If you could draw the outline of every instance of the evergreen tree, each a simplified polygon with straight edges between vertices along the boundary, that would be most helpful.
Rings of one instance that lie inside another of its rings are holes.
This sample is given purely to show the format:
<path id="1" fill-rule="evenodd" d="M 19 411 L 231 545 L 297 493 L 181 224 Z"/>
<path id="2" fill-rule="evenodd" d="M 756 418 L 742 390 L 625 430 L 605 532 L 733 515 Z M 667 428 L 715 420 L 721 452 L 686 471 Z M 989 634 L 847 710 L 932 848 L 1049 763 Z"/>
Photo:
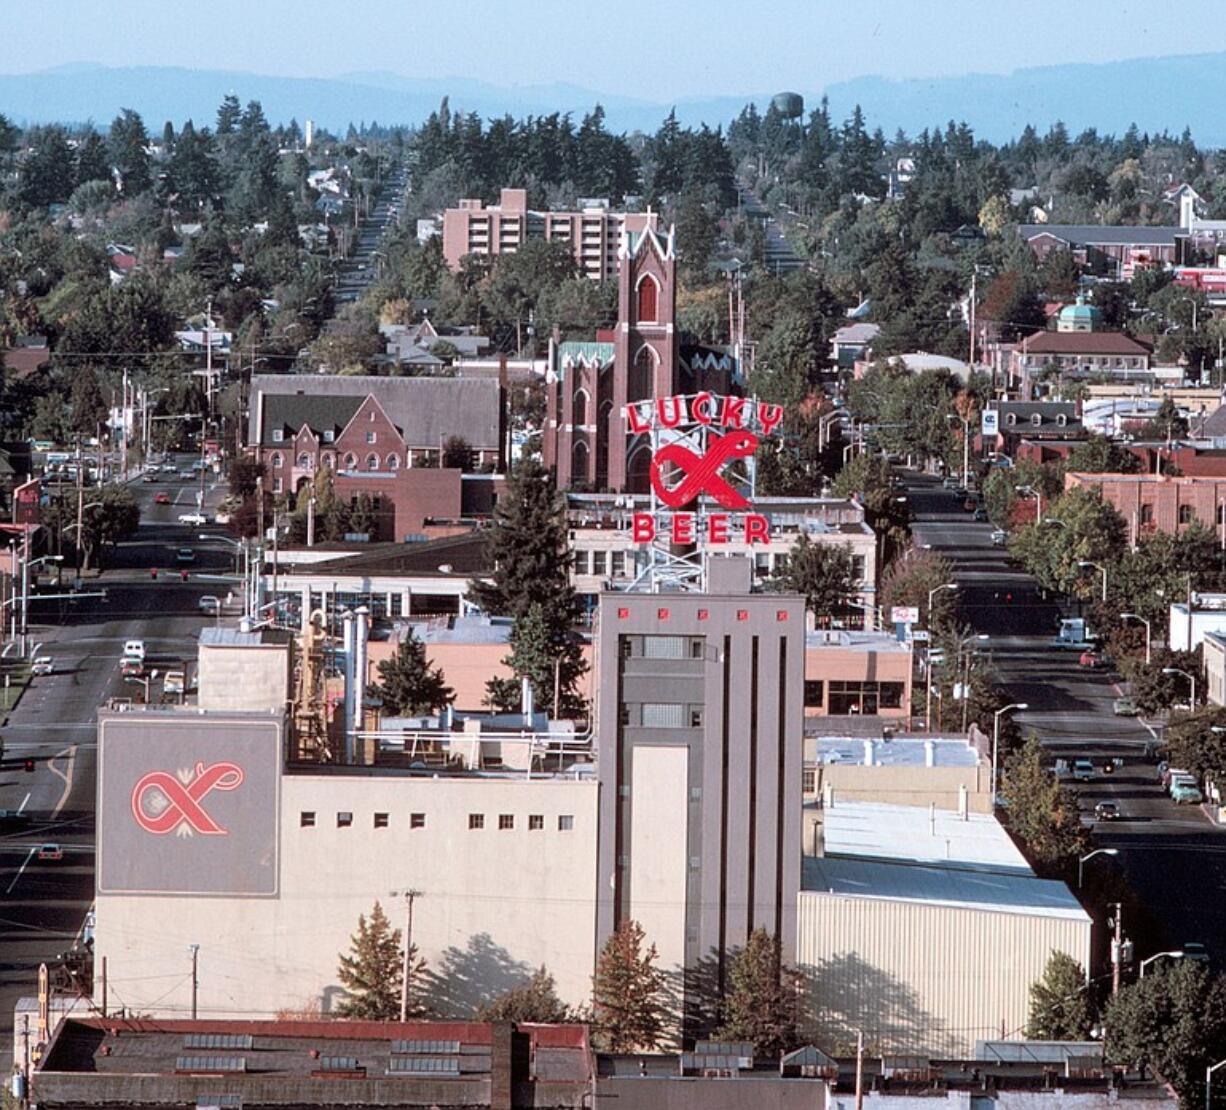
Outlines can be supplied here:
<path id="1" fill-rule="evenodd" d="M 1045 967 L 1042 978 L 1030 986 L 1029 1016 L 1024 1035 L 1029 1039 L 1046 1040 L 1086 1040 L 1090 1035 L 1095 1016 L 1085 972 L 1079 963 L 1066 953 L 1053 950 Z"/>
<path id="2" fill-rule="evenodd" d="M 101 391 L 96 375 L 92 367 L 86 365 L 76 372 L 72 381 L 69 406 L 72 414 L 72 429 L 84 435 L 91 436 L 96 434 L 99 426 L 105 422 L 109 414 L 109 406 Z"/>
<path id="3" fill-rule="evenodd" d="M 593 1024 L 596 1042 L 602 1051 L 617 1053 L 655 1050 L 665 1032 L 665 982 L 663 974 L 655 965 L 657 954 L 654 944 L 643 951 L 644 931 L 635 920 L 624 921 L 607 940 L 599 956 L 593 983 Z"/>
<path id="4" fill-rule="evenodd" d="M 384 1021 L 396 1020 L 400 1017 L 403 956 L 400 930 L 393 929 L 380 903 L 376 899 L 368 921 L 364 914 L 359 916 L 357 933 L 351 936 L 350 953 L 339 955 L 338 978 L 347 995 L 337 1006 L 338 1016 L 354 1019 Z M 415 944 L 410 951 L 411 984 L 420 983 L 426 962 L 418 958 Z M 427 1010 L 418 994 L 411 989 L 409 1001 L 409 1016 L 419 1017 Z"/>
<path id="5" fill-rule="evenodd" d="M 131 198 L 148 190 L 152 183 L 150 172 L 150 159 L 147 149 L 149 138 L 141 116 L 132 109 L 123 109 L 120 115 L 112 121 L 109 136 L 109 145 L 112 159 L 119 172 L 122 191 L 125 197 Z"/>
<path id="6" fill-rule="evenodd" d="M 183 126 L 168 164 L 171 186 L 184 204 L 199 206 L 213 199 L 220 190 L 220 171 L 217 159 L 214 140 L 206 127 L 198 131 L 189 119 Z"/>
<path id="7" fill-rule="evenodd" d="M 379 662 L 377 668 L 380 680 L 370 691 L 382 699 L 385 714 L 395 716 L 420 716 L 434 713 L 454 701 L 454 691 L 446 684 L 441 669 L 430 667 L 427 660 L 425 646 L 410 630 L 399 645 L 395 657 Z"/>
<path id="8" fill-rule="evenodd" d="M 242 111 L 238 97 L 232 93 L 226 95 L 218 109 L 216 123 L 216 131 L 218 135 L 228 136 L 235 133 Z"/>
<path id="9" fill-rule="evenodd" d="M 521 704 L 521 680 L 527 678 L 532 688 L 535 707 L 559 717 L 572 718 L 581 716 L 586 710 L 585 702 L 576 692 L 577 683 L 587 668 L 579 642 L 567 626 L 549 623 L 543 605 L 535 602 L 527 612 L 515 620 L 510 639 L 511 653 L 502 660 L 514 673 L 514 679 L 494 678 L 487 683 L 487 701 L 503 711 L 514 711 Z M 560 705 L 554 705 L 555 684 L 559 695 Z"/>
<path id="10" fill-rule="evenodd" d="M 721 1039 L 752 1042 L 756 1055 L 772 1060 L 797 1046 L 802 1013 L 803 980 L 799 973 L 783 964 L 779 940 L 760 927 L 753 930 L 745 946 L 731 956 L 728 978 L 728 987 L 723 1006 L 723 1022 L 717 1034 Z"/>
<path id="11" fill-rule="evenodd" d="M 103 180 L 110 183 L 112 179 L 110 158 L 106 142 L 91 128 L 78 143 L 76 154 L 76 181 L 77 185 L 90 181 Z"/>
<path id="12" fill-rule="evenodd" d="M 443 468 L 452 468 L 467 472 L 471 470 L 473 465 L 473 451 L 471 445 L 463 437 L 453 436 L 444 441 L 442 448 L 441 463 Z M 440 344 L 436 344 L 431 353 L 436 353 Z"/>
<path id="13" fill-rule="evenodd" d="M 564 1023 L 574 1020 L 573 1012 L 557 997 L 554 977 L 542 966 L 533 973 L 528 982 L 507 991 L 488 1004 L 480 1007 L 477 1012 L 477 1019 L 484 1022 L 549 1023 Z"/>
<path id="14" fill-rule="evenodd" d="M 781 590 L 804 595 L 807 609 L 821 625 L 846 607 L 849 598 L 854 598 L 859 593 L 859 584 L 855 570 L 855 564 L 850 544 L 836 545 L 813 542 L 803 531 L 790 551 L 786 568 L 774 583 Z"/>
<path id="15" fill-rule="evenodd" d="M 75 185 L 75 159 L 63 128 L 51 126 L 38 129 L 32 136 L 30 152 L 21 164 L 18 195 L 27 204 L 38 207 L 67 201 Z"/>

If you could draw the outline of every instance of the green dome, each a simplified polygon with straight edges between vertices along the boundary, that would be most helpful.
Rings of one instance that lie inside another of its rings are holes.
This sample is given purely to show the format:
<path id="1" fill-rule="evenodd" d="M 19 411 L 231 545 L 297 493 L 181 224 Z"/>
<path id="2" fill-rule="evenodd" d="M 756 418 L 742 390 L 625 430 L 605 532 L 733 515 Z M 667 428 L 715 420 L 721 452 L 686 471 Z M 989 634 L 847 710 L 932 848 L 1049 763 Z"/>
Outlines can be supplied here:
<path id="1" fill-rule="evenodd" d="M 1085 303 L 1083 299 L 1079 297 L 1076 303 L 1066 306 L 1060 311 L 1058 319 L 1058 327 L 1062 330 L 1094 330 L 1101 325 L 1102 317 L 1101 311 L 1097 307 Z"/>

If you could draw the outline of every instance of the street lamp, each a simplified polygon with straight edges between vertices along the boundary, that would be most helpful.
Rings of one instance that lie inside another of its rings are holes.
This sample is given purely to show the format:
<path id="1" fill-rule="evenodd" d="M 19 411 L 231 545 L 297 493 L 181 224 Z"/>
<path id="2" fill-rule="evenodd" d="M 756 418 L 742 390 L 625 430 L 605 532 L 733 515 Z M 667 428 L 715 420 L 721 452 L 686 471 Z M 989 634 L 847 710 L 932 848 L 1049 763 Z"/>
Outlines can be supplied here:
<path id="1" fill-rule="evenodd" d="M 932 625 L 931 616 L 934 595 L 943 590 L 951 590 L 956 591 L 960 588 L 958 584 L 953 582 L 947 582 L 936 587 L 929 591 L 927 595 L 927 610 L 925 615 L 926 623 L 930 626 Z"/>
<path id="2" fill-rule="evenodd" d="M 1147 666 L 1151 664 L 1151 626 L 1150 621 L 1134 613 L 1128 612 L 1120 613 L 1120 619 L 1125 621 L 1130 620 L 1135 620 L 1143 624 L 1145 628 L 1145 662 Z"/>
<path id="3" fill-rule="evenodd" d="M 1147 965 L 1159 959 L 1166 957 L 1174 959 L 1179 959 L 1183 958 L 1184 954 L 1183 950 L 1172 950 L 1157 953 L 1152 956 L 1142 960 L 1139 966 L 1139 977 L 1143 978 L 1145 973 L 1145 969 Z"/>
<path id="4" fill-rule="evenodd" d="M 1079 858 L 1078 865 L 1078 889 L 1081 889 L 1083 877 L 1083 867 L 1084 863 L 1098 855 L 1118 856 L 1120 850 L 1113 848 L 1101 848 L 1092 851 L 1086 855 Z"/>
<path id="5" fill-rule="evenodd" d="M 993 741 L 990 786 L 993 807 L 995 807 L 996 801 L 999 737 L 1000 719 L 1003 714 L 1012 710 L 1025 710 L 1029 708 L 1028 703 L 1011 703 L 994 712 L 993 719 Z"/>
<path id="6" fill-rule="evenodd" d="M 1077 565 L 1081 568 L 1094 568 L 1100 571 L 1102 576 L 1102 586 L 1101 597 L 1104 604 L 1107 599 L 1107 570 L 1105 566 L 1089 560 L 1079 560 Z"/>
<path id="7" fill-rule="evenodd" d="M 1036 523 L 1043 523 L 1042 500 L 1042 495 L 1041 491 L 1030 485 L 1020 485 L 1015 487 L 1015 493 L 1033 496 L 1036 500 Z"/>
<path id="8" fill-rule="evenodd" d="M 1211 1110 L 1211 1090 L 1212 1076 L 1215 1071 L 1226 1065 L 1226 1059 L 1206 1068 L 1206 1081 L 1205 1104 L 1206 1110 Z"/>
<path id="9" fill-rule="evenodd" d="M 1196 680 L 1194 675 L 1182 669 L 1171 667 L 1163 667 L 1161 673 L 1167 675 L 1179 675 L 1187 678 L 1190 684 L 1190 708 L 1194 709 L 1196 701 Z"/>

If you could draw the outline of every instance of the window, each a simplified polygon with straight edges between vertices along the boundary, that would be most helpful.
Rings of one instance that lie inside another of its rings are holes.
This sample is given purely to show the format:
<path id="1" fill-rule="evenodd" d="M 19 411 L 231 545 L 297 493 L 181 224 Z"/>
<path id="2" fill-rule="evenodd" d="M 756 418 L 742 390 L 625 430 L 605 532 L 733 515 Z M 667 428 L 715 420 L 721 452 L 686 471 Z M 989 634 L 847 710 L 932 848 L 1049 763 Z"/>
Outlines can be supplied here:
<path id="1" fill-rule="evenodd" d="M 312 458 L 307 452 L 301 452 L 297 458 L 297 466 L 301 469 L 312 469 Z"/>
<path id="2" fill-rule="evenodd" d="M 643 637 L 642 656 L 649 659 L 683 659 L 688 656 L 687 643 L 687 638 L 683 636 L 659 635 L 647 635 Z"/>
<path id="3" fill-rule="evenodd" d="M 499 830 L 512 830 L 514 827 L 514 814 L 499 814 L 498 825 Z"/>
<path id="4" fill-rule="evenodd" d="M 876 715 L 880 709 L 892 709 L 901 708 L 904 691 L 904 682 L 849 681 L 830 680 L 829 689 L 829 700 L 828 711 L 832 716 L 853 714 Z"/>
<path id="5" fill-rule="evenodd" d="M 365 441 L 369 444 L 373 444 L 377 442 L 377 436 L 376 432 L 372 430 L 368 430 L 365 435 Z"/>
<path id="6" fill-rule="evenodd" d="M 1040 427 L 1042 423 L 1042 414 L 1037 412 L 1031 415 L 1030 422 L 1033 427 Z"/>
<path id="7" fill-rule="evenodd" d="M 1141 504 L 1139 511 L 1139 522 L 1144 525 L 1153 523 L 1153 506 L 1150 504 Z"/>
<path id="8" fill-rule="evenodd" d="M 366 457 L 366 469 L 370 471 L 377 471 L 379 468 L 379 455 L 372 453 Z"/>
<path id="9" fill-rule="evenodd" d="M 866 558 L 862 555 L 852 555 L 852 570 L 854 578 L 858 581 L 864 582 L 866 575 Z"/>
<path id="10" fill-rule="evenodd" d="M 390 471 L 396 471 L 399 467 L 399 456 L 393 453 L 388 455 L 386 459 L 386 468 Z"/>
<path id="11" fill-rule="evenodd" d="M 282 442 L 284 438 L 284 430 L 279 428 L 272 431 L 272 438 L 273 442 Z"/>
<path id="12" fill-rule="evenodd" d="M 335 438 L 335 429 L 325 429 L 323 432 L 323 441 L 326 443 L 333 443 Z"/>
<path id="13" fill-rule="evenodd" d="M 701 638 L 696 637 L 690 640 L 690 659 L 703 659 L 705 655 L 705 641 Z"/>
<path id="14" fill-rule="evenodd" d="M 283 489 L 282 479 L 278 476 L 273 478 L 273 493 L 281 493 Z"/>
<path id="15" fill-rule="evenodd" d="M 409 825 L 410 829 L 418 829 L 426 827 L 426 815 L 422 812 L 414 812 L 410 814 Z"/>
<path id="16" fill-rule="evenodd" d="M 687 718 L 686 706 L 681 704 L 665 703 L 645 703 L 641 706 L 643 727 L 664 728 L 684 728 Z"/>
<path id="17" fill-rule="evenodd" d="M 806 768 L 802 770 L 802 793 L 807 794 L 812 794 L 816 792 L 816 768 Z"/>
<path id="18" fill-rule="evenodd" d="M 389 827 L 389 814 L 385 812 L 376 812 L 373 816 L 373 827 L 377 829 Z"/>
<path id="19" fill-rule="evenodd" d="M 336 817 L 337 828 L 344 828 L 351 827 L 353 823 L 353 816 L 352 812 L 344 811 L 338 811 Z"/>
<path id="20" fill-rule="evenodd" d="M 619 724 L 623 726 L 629 726 L 631 722 L 631 711 L 628 705 L 623 704 L 619 708 Z"/>
<path id="21" fill-rule="evenodd" d="M 690 728 L 701 728 L 703 724 L 703 712 L 701 708 L 692 708 L 689 710 Z"/>
<path id="22" fill-rule="evenodd" d="M 658 300 L 659 288 L 653 277 L 646 275 L 641 279 L 637 292 L 637 321 L 642 322 L 656 322 L 658 317 Z"/>
<path id="23" fill-rule="evenodd" d="M 478 830 L 484 828 L 484 814 L 476 813 L 470 813 L 468 817 L 468 826 L 470 830 Z"/>
<path id="24" fill-rule="evenodd" d="M 314 811 L 301 811 L 300 816 L 300 827 L 308 828 L 309 827 L 315 827 L 316 821 L 316 815 Z"/>
<path id="25" fill-rule="evenodd" d="M 346 453 L 344 461 L 344 465 L 345 469 L 350 470 L 355 469 L 357 464 L 357 458 L 355 454 L 351 453 Z"/>
<path id="26" fill-rule="evenodd" d="M 574 827 L 574 815 L 558 815 L 558 831 L 572 831 Z"/>
<path id="27" fill-rule="evenodd" d="M 587 419 L 588 393 L 582 388 L 577 388 L 572 395 L 572 423 L 579 426 L 586 425 Z"/>
<path id="28" fill-rule="evenodd" d="M 1191 524 L 1193 520 L 1193 513 L 1192 506 L 1185 504 L 1178 507 L 1178 523 L 1181 525 Z"/>
<path id="29" fill-rule="evenodd" d="M 1016 424 L 1016 414 L 1011 412 L 1006 414 L 1006 424 L 1011 426 Z"/>
<path id="30" fill-rule="evenodd" d="M 808 708 L 822 706 L 824 698 L 824 680 L 804 680 L 804 705 Z"/>
<path id="31" fill-rule="evenodd" d="M 591 552 L 592 560 L 592 574 L 604 577 L 607 573 L 607 564 L 608 552 L 601 550 L 596 550 Z"/>
<path id="32" fill-rule="evenodd" d="M 271 464 L 274 469 L 280 469 L 283 465 L 283 455 L 279 452 L 274 452 L 271 457 Z"/>
<path id="33" fill-rule="evenodd" d="M 331 452 L 327 452 L 322 455 L 321 462 L 322 466 L 327 469 L 333 469 L 335 464 L 335 457 Z"/>
<path id="34" fill-rule="evenodd" d="M 544 819 L 542 814 L 531 814 L 528 819 L 528 827 L 529 831 L 536 831 L 543 830 L 544 824 Z"/>

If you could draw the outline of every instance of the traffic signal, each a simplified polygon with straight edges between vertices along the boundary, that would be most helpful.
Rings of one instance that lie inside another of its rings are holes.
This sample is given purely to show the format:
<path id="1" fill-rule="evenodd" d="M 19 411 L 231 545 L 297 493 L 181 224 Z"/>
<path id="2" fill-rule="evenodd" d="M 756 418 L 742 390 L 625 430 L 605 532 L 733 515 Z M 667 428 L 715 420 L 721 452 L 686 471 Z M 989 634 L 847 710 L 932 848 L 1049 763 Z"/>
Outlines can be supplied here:
<path id="1" fill-rule="evenodd" d="M 35 769 L 35 760 L 32 758 L 26 758 L 23 762 L 23 770 L 27 773 L 33 773 Z"/>

